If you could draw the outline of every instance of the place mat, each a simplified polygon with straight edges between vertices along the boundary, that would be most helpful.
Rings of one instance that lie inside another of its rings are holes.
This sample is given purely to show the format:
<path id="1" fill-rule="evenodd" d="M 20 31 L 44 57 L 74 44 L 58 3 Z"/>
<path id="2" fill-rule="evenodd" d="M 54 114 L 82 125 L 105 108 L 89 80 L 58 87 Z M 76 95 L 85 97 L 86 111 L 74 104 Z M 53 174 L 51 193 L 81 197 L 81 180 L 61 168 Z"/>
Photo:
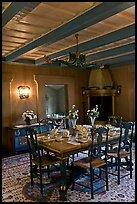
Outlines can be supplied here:
<path id="1" fill-rule="evenodd" d="M 47 138 L 47 136 L 43 135 L 39 136 L 38 134 L 37 138 L 39 139 L 43 138 Z"/>
<path id="2" fill-rule="evenodd" d="M 42 138 L 41 137 L 38 141 L 44 142 L 48 142 L 55 141 L 55 139 Z"/>
<path id="3" fill-rule="evenodd" d="M 75 145 L 79 145 L 81 144 L 75 141 L 69 141 L 66 143 Z"/>
<path id="4" fill-rule="evenodd" d="M 81 143 L 87 143 L 88 141 L 89 140 L 78 139 L 77 141 Z"/>

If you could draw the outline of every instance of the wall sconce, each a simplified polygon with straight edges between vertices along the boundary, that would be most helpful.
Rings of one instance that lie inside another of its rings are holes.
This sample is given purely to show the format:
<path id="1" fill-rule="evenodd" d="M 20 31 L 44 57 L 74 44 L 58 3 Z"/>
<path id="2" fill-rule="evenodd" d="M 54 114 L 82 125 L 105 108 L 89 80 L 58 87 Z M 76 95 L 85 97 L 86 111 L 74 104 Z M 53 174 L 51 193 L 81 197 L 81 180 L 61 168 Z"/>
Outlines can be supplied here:
<path id="1" fill-rule="evenodd" d="M 18 89 L 18 91 L 20 99 L 24 99 L 29 98 L 30 88 L 27 86 L 19 86 Z"/>
<path id="2" fill-rule="evenodd" d="M 81 87 L 82 92 L 82 96 L 86 95 L 85 94 L 85 89 L 86 91 L 85 87 Z"/>
<path id="3" fill-rule="evenodd" d="M 121 91 L 121 85 L 118 85 L 116 89 L 117 96 L 118 95 L 120 95 Z"/>

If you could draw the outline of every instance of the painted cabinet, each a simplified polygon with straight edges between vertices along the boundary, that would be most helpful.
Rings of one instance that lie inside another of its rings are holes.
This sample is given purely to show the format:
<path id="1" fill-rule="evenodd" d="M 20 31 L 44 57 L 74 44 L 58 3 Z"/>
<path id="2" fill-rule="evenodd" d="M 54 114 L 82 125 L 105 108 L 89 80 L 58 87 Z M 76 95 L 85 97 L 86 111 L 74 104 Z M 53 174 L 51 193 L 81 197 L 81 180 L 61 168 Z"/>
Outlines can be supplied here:
<path id="1" fill-rule="evenodd" d="M 12 154 L 12 155 L 19 154 L 22 150 L 22 152 L 26 150 L 27 152 L 28 148 L 26 135 L 25 128 L 26 127 L 28 127 L 25 125 L 18 125 L 14 127 L 7 127 L 6 144 L 6 145 L 8 152 Z M 39 124 L 40 123 L 36 123 L 29 126 L 36 128 L 34 129 L 36 129 L 38 133 L 42 133 L 50 131 L 52 129 L 52 125 L 48 124 L 41 123 Z"/>

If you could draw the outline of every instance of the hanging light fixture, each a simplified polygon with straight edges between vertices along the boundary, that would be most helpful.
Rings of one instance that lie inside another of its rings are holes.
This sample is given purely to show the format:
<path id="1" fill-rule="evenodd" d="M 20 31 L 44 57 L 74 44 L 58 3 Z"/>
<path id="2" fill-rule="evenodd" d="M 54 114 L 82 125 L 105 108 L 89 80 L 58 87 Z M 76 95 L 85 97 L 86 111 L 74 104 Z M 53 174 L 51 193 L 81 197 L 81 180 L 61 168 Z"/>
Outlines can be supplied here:
<path id="1" fill-rule="evenodd" d="M 95 63 L 92 62 L 92 63 L 87 64 L 86 61 L 86 57 L 85 55 L 80 53 L 79 50 L 78 38 L 79 34 L 77 34 L 79 33 L 75 34 L 76 42 L 76 52 L 74 53 L 69 52 L 69 59 L 68 61 L 56 59 L 55 60 L 51 60 L 49 57 L 45 56 L 46 62 L 49 63 L 54 63 L 59 65 L 63 64 L 68 66 L 72 66 L 84 68 L 93 67 L 98 68 L 99 66 Z"/>
<path id="2" fill-rule="evenodd" d="M 76 53 L 69 53 L 69 63 L 73 64 L 71 65 L 79 66 L 83 66 L 83 63 L 85 63 L 86 58 L 84 54 L 80 54 L 78 47 L 78 38 L 79 34 L 75 34 L 76 42 L 77 44 Z"/>

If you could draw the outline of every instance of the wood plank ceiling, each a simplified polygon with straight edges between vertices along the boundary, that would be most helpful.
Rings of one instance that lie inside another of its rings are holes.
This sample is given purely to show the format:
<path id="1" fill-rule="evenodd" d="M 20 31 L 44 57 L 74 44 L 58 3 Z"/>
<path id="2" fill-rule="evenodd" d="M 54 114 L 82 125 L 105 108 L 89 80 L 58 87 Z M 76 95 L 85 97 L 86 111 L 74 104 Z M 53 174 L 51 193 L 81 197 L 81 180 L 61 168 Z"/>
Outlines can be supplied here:
<path id="1" fill-rule="evenodd" d="M 92 63 L 113 65 L 120 63 L 134 62 L 135 58 L 135 2 L 2 2 L 2 60 L 6 62 L 26 63 L 47 66 L 47 57 L 52 60 L 59 59 L 67 60 L 69 52 L 76 52 L 77 47 L 75 35 L 77 32 L 79 36 L 78 41 L 78 46 L 79 52 L 86 55 L 86 63 Z"/>

